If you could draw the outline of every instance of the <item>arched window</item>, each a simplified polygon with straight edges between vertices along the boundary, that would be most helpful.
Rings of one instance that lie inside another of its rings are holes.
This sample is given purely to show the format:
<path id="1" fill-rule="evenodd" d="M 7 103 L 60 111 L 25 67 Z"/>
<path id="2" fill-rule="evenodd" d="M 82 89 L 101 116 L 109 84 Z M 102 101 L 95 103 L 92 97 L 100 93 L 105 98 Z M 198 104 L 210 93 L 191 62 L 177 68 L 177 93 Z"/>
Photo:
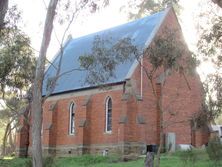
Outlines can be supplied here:
<path id="1" fill-rule="evenodd" d="M 75 105 L 73 102 L 70 104 L 69 111 L 69 134 L 72 135 L 75 133 Z"/>
<path id="2" fill-rule="evenodd" d="M 109 96 L 106 100 L 105 106 L 105 110 L 106 114 L 105 113 L 106 119 L 105 132 L 111 132 L 112 130 L 112 100 Z"/>

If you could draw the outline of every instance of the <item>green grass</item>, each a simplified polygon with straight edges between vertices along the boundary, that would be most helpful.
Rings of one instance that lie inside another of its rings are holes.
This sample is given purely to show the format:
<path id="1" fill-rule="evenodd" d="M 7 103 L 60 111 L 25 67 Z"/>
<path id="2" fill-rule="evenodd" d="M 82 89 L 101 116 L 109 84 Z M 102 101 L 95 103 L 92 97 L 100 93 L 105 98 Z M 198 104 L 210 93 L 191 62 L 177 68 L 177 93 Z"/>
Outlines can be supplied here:
<path id="1" fill-rule="evenodd" d="M 13 158 L 11 159 L 7 157 L 8 158 L 0 159 L 0 167 L 26 167 L 26 166 L 28 167 L 28 163 L 32 162 L 31 161 L 30 159 L 26 158 Z"/>
<path id="2" fill-rule="evenodd" d="M 136 161 L 124 162 L 120 162 L 118 158 L 116 157 L 109 157 L 91 156 L 82 156 L 84 157 L 76 158 L 59 158 L 55 160 L 55 165 L 56 163 L 58 167 L 130 167 L 137 166 L 139 163 L 140 165 L 138 166 L 143 166 L 143 162 L 141 159 Z"/>
<path id="3" fill-rule="evenodd" d="M 46 163 L 45 167 L 144 167 L 144 158 L 140 158 L 137 160 L 125 162 L 120 161 L 120 158 L 117 156 L 111 156 L 105 157 L 99 156 L 86 155 L 82 156 L 76 157 L 54 158 L 50 158 L 50 157 L 44 159 L 45 165 Z M 201 150 L 194 150 L 194 154 L 190 154 L 190 152 L 177 152 L 173 154 L 163 154 L 161 157 L 161 167 L 213 167 L 212 163 L 209 159 L 208 156 L 205 151 Z M 30 158 L 24 159 L 26 158 L 15 158 L 11 159 L 0 159 L 0 167 L 31 167 L 31 160 Z M 189 157 L 189 154 L 191 158 L 187 160 L 186 157 Z"/>

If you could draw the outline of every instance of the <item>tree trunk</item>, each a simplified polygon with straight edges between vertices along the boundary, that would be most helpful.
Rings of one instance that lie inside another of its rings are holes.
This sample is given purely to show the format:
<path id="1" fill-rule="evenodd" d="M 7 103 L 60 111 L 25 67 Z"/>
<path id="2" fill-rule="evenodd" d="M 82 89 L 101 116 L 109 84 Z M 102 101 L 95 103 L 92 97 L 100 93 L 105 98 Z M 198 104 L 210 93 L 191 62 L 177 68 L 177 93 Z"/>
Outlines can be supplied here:
<path id="1" fill-rule="evenodd" d="M 8 8 L 8 0 L 0 0 L 0 29 L 3 27 L 5 23 L 4 22 L 5 16 L 7 12 Z"/>
<path id="2" fill-rule="evenodd" d="M 156 162 L 155 166 L 158 167 L 160 166 L 160 155 L 163 145 L 163 129 L 164 131 L 163 122 L 163 116 L 162 101 L 162 95 L 161 84 L 160 86 L 160 90 L 159 94 L 156 98 L 158 99 L 156 99 L 157 105 L 157 112 L 159 112 L 159 128 L 160 128 L 159 132 L 160 130 L 159 135 L 159 145 L 157 153 Z"/>
<path id="3" fill-rule="evenodd" d="M 154 162 L 153 164 L 154 158 L 154 153 L 148 152 L 147 153 L 145 161 L 145 167 L 153 167 L 153 166 Z"/>
<path id="4" fill-rule="evenodd" d="M 31 107 L 31 100 L 28 101 L 28 107 L 27 105 L 26 110 L 24 114 L 25 122 L 25 129 L 27 132 L 27 137 L 25 142 L 26 144 L 24 156 L 27 158 L 28 156 L 29 147 L 30 133 L 30 121 L 29 117 L 30 119 Z"/>
<path id="5" fill-rule="evenodd" d="M 43 82 L 45 66 L 46 54 L 51 38 L 51 34 L 53 27 L 53 22 L 55 14 L 55 10 L 58 2 L 58 0 L 50 0 L 48 8 L 44 27 L 44 31 L 41 46 L 39 55 L 37 63 L 35 77 L 33 89 L 32 113 L 32 153 L 33 167 L 43 167 L 42 154 L 41 131 L 42 125 L 42 110 L 43 112 L 42 105 L 42 82 Z"/>
<path id="6" fill-rule="evenodd" d="M 7 123 L 7 124 L 4 135 L 3 139 L 2 150 L 2 156 L 5 156 L 6 154 L 6 150 L 7 138 L 8 134 L 7 136 L 10 126 L 10 123 Z"/>
<path id="7" fill-rule="evenodd" d="M 222 7 L 222 0 L 212 0 L 212 2 L 213 2 L 219 6 L 221 9 Z"/>
<path id="8" fill-rule="evenodd" d="M 14 136 L 13 131 L 11 125 L 9 127 L 8 137 L 8 141 L 10 148 L 8 153 L 10 153 L 10 154 L 14 152 L 15 151 L 15 147 Z"/>

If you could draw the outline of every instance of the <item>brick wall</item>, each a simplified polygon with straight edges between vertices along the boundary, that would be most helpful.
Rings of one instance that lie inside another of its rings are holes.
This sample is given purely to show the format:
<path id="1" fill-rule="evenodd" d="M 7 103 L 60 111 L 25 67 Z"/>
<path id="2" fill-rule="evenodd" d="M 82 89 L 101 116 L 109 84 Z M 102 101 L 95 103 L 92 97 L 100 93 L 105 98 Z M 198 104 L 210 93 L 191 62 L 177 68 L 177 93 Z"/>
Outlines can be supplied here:
<path id="1" fill-rule="evenodd" d="M 131 78 L 124 83 L 103 89 L 98 88 L 90 90 L 74 92 L 49 97 L 44 105 L 43 120 L 43 147 L 46 154 L 68 155 L 71 154 L 80 155 L 86 153 L 97 153 L 102 154 L 103 151 L 107 150 L 112 153 L 128 154 L 132 152 L 141 153 L 145 151 L 147 145 L 159 143 L 159 114 L 156 107 L 156 99 L 152 92 L 151 87 L 143 70 L 143 73 L 138 65 Z M 167 79 L 162 89 L 160 86 L 158 92 L 162 91 L 162 97 L 164 113 L 164 133 L 173 132 L 176 134 L 176 144 L 191 144 L 193 142 L 198 146 L 205 144 L 207 134 L 200 131 L 196 132 L 195 140 L 192 135 L 190 120 L 193 114 L 201 111 L 202 89 L 199 76 L 197 74 L 185 76 L 191 89 L 189 89 L 185 80 L 184 76 L 178 73 L 172 73 Z M 105 102 L 108 96 L 112 98 L 112 133 L 105 133 Z M 69 107 L 73 101 L 75 105 L 75 135 L 69 135 Z M 165 25 L 174 25 L 179 28 L 174 14 L 171 10 L 167 16 L 158 33 L 163 29 Z M 150 64 L 144 60 L 143 64 L 149 68 Z M 24 138 L 21 132 L 18 139 Z M 25 145 L 18 142 L 18 146 Z M 155 86 L 158 81 L 154 80 Z M 158 71 L 157 76 L 162 72 Z"/>

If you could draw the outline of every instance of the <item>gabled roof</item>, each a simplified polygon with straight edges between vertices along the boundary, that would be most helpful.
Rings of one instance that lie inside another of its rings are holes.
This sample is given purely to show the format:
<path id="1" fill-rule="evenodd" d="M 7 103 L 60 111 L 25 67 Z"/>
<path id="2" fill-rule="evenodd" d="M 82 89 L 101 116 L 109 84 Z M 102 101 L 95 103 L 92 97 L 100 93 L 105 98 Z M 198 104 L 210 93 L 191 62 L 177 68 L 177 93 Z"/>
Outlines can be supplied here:
<path id="1" fill-rule="evenodd" d="M 167 9 L 163 11 L 125 24 L 112 28 L 75 39 L 71 39 L 66 43 L 64 47 L 63 56 L 60 73 L 64 73 L 73 69 L 76 69 L 80 67 L 79 63 L 78 58 L 84 54 L 89 54 L 91 50 L 92 44 L 96 36 L 101 36 L 103 39 L 106 38 L 112 37 L 112 39 L 117 41 L 127 37 L 131 38 L 133 42 L 138 48 L 143 49 L 147 47 L 150 43 L 157 32 L 160 26 L 169 10 Z M 56 86 L 52 94 L 56 94 L 71 91 L 87 88 L 97 85 L 90 85 L 85 82 L 87 71 L 72 71 L 61 76 L 57 81 Z M 122 64 L 119 64 L 115 71 L 115 78 L 110 78 L 105 84 L 117 83 L 125 81 L 125 79 L 130 78 L 133 72 L 137 65 L 136 60 L 130 60 Z M 56 72 L 55 66 L 58 66 L 59 57 L 62 55 L 57 54 L 53 61 L 53 65 L 49 65 L 49 66 L 45 72 L 45 75 L 43 83 L 43 95 L 47 94 L 46 93 L 46 85 L 48 79 L 55 76 Z"/>

